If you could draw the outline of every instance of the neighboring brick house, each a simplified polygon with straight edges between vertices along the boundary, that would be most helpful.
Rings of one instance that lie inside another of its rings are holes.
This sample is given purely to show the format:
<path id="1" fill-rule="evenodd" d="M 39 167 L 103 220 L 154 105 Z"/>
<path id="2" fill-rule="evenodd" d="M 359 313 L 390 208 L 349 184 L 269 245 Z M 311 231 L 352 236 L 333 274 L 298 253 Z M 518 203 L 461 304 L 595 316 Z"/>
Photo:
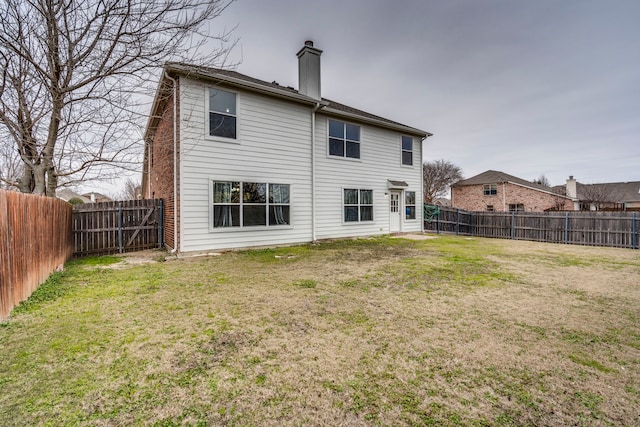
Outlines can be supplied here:
<path id="1" fill-rule="evenodd" d="M 170 249 L 180 252 L 199 252 L 222 249 L 306 242 L 322 239 L 417 231 L 422 231 L 422 141 L 432 134 L 321 97 L 320 70 L 321 51 L 307 41 L 298 54 L 299 90 L 260 80 L 229 70 L 173 63 L 164 67 L 145 135 L 145 153 L 142 183 L 144 197 L 165 199 L 165 241 Z"/>
<path id="2" fill-rule="evenodd" d="M 640 210 L 640 181 L 587 184 L 580 183 L 571 175 L 564 185 L 553 187 L 554 191 L 566 195 L 574 200 L 574 209 L 584 211 L 609 210 Z"/>
<path id="3" fill-rule="evenodd" d="M 530 182 L 502 172 L 490 170 L 473 177 L 459 181 L 451 186 L 452 207 L 470 211 L 494 211 L 498 212 L 513 211 L 530 211 L 539 212 L 553 210 L 573 210 L 573 200 L 565 195 L 555 193 L 552 188 Z"/>

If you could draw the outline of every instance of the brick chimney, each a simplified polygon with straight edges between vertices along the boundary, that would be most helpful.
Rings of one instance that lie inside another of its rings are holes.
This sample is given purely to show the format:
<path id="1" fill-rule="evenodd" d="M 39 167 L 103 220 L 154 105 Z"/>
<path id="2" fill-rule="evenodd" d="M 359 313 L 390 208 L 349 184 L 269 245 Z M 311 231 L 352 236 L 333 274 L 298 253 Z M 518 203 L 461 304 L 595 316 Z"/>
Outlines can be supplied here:
<path id="1" fill-rule="evenodd" d="M 577 182 L 572 175 L 568 177 L 570 178 L 566 180 L 566 196 L 575 199 L 577 198 Z"/>
<path id="2" fill-rule="evenodd" d="M 320 57 L 323 51 L 313 47 L 313 41 L 307 40 L 304 46 L 297 54 L 299 62 L 299 92 L 312 98 L 319 100 L 321 99 L 321 76 Z"/>

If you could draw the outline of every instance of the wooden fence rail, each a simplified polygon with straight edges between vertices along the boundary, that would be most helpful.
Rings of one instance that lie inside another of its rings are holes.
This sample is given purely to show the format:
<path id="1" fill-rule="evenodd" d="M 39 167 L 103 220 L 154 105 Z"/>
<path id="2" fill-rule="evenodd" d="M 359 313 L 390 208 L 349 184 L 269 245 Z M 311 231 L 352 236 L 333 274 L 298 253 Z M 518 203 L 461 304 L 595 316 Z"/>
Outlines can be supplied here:
<path id="1" fill-rule="evenodd" d="M 47 197 L 0 190 L 0 321 L 5 320 L 13 308 L 20 302 L 28 298 L 48 277 L 55 270 L 62 267 L 67 260 L 71 258 L 73 251 L 73 245 L 71 229 L 72 217 L 72 206 L 61 200 Z"/>
<path id="2" fill-rule="evenodd" d="M 153 200 L 136 200 L 77 205 L 73 210 L 73 228 L 74 256 L 78 257 L 92 255 L 100 255 L 127 252 L 160 247 L 164 246 L 163 237 L 163 203 L 161 199 Z"/>
<path id="3" fill-rule="evenodd" d="M 570 244 L 638 249 L 640 245 L 639 216 L 637 212 L 470 212 L 452 208 L 425 206 L 425 230 L 463 235 Z"/>

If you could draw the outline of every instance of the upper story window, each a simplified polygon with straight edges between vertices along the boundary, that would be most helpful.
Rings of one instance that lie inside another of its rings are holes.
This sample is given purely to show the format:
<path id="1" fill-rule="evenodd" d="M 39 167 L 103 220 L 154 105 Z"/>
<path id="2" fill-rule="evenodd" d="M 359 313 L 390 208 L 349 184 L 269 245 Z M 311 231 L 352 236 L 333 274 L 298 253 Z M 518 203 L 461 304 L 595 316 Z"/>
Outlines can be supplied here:
<path id="1" fill-rule="evenodd" d="M 411 166 L 413 165 L 413 138 L 408 136 L 402 136 L 402 165 L 406 165 Z"/>
<path id="2" fill-rule="evenodd" d="M 416 219 L 416 199 L 414 191 L 405 191 L 405 220 L 412 220 Z"/>
<path id="3" fill-rule="evenodd" d="M 490 195 L 496 195 L 497 193 L 497 185 L 495 184 L 485 184 L 484 187 L 484 194 L 485 196 Z"/>
<path id="4" fill-rule="evenodd" d="M 330 119 L 328 120 L 329 128 L 329 155 L 334 156 L 359 159 L 360 157 L 360 126 L 347 123 L 340 121 Z"/>
<path id="5" fill-rule="evenodd" d="M 236 100 L 236 94 L 218 89 L 209 89 L 209 135 L 227 138 L 236 139 L 237 131 Z"/>
<path id="6" fill-rule="evenodd" d="M 344 189 L 344 197 L 343 201 L 344 205 L 344 221 L 347 222 L 373 221 L 373 191 L 366 189 Z"/>
<path id="7" fill-rule="evenodd" d="M 229 181 L 213 181 L 213 228 L 264 226 L 290 225 L 290 184 L 281 184 Z"/>

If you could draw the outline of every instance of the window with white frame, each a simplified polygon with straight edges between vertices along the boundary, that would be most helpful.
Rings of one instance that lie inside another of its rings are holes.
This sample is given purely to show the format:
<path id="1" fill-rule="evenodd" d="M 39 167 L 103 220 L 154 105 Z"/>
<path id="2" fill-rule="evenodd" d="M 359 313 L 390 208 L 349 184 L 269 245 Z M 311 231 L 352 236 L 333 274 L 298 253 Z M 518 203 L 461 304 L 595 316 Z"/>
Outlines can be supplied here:
<path id="1" fill-rule="evenodd" d="M 208 131 L 210 136 L 224 137 L 225 138 L 236 139 L 237 133 L 236 98 L 235 93 L 213 88 L 209 90 L 209 127 Z"/>
<path id="2" fill-rule="evenodd" d="M 414 191 L 405 191 L 405 220 L 412 220 L 416 219 L 416 197 Z"/>
<path id="3" fill-rule="evenodd" d="M 271 226 L 290 225 L 290 184 L 280 184 L 232 181 L 213 181 L 213 228 L 240 227 Z"/>
<path id="4" fill-rule="evenodd" d="M 366 189 L 347 189 L 345 188 L 343 192 L 344 218 L 344 222 L 354 222 L 373 221 L 373 191 Z"/>
<path id="5" fill-rule="evenodd" d="M 492 195 L 496 195 L 497 193 L 497 185 L 495 184 L 485 184 L 483 190 L 484 195 L 487 196 Z"/>
<path id="6" fill-rule="evenodd" d="M 406 165 L 411 166 L 413 165 L 413 138 L 408 136 L 402 136 L 402 165 Z"/>
<path id="7" fill-rule="evenodd" d="M 360 126 L 336 120 L 330 119 L 328 120 L 329 132 L 329 155 L 333 156 L 358 159 L 360 158 Z"/>
<path id="8" fill-rule="evenodd" d="M 509 204 L 509 210 L 510 212 L 519 211 L 524 211 L 524 204 L 523 204 L 517 203 L 519 204 Z"/>

